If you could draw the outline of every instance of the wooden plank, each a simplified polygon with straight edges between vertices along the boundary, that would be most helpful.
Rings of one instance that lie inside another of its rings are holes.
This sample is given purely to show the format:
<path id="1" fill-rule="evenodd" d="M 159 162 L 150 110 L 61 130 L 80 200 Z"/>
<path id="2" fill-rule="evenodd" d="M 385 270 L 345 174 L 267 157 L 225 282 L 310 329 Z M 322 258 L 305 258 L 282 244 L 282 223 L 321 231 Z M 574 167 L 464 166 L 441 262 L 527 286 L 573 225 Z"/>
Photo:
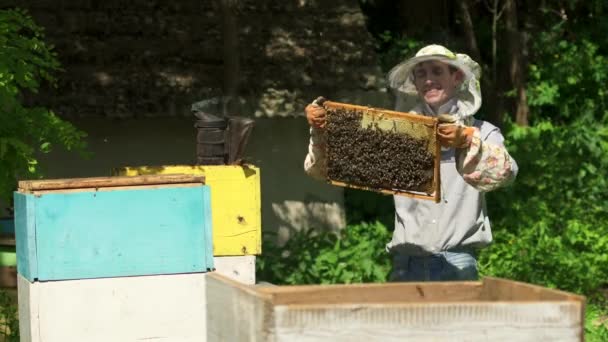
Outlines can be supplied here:
<path id="1" fill-rule="evenodd" d="M 269 295 L 255 291 L 254 287 L 246 286 L 211 271 L 206 278 L 207 328 L 207 341 L 245 341 L 254 342 L 277 341 L 272 336 L 273 311 Z"/>
<path id="2" fill-rule="evenodd" d="M 439 202 L 437 195 L 435 195 L 438 191 L 438 190 L 433 193 L 435 194 L 426 195 L 420 194 L 422 193 L 410 192 L 393 190 L 379 189 L 355 185 L 337 181 L 329 180 L 329 183 L 333 185 L 344 187 L 364 190 L 377 192 L 382 193 L 388 195 L 399 195 L 422 199 L 430 200 L 436 200 L 436 202 Z"/>
<path id="3" fill-rule="evenodd" d="M 441 200 L 441 177 L 440 173 L 441 165 L 441 145 L 438 140 L 435 144 L 435 154 L 434 177 L 433 182 L 434 194 L 435 198 L 434 199 L 435 203 L 439 203 Z M 435 130 L 435 134 L 437 134 L 438 126 L 436 126 Z"/>
<path id="4" fill-rule="evenodd" d="M 583 325 L 580 319 L 580 310 L 574 302 L 539 302 L 502 304 L 485 302 L 475 303 L 418 303 L 347 305 L 340 304 L 322 305 L 280 305 L 275 307 L 273 321 L 266 324 L 267 329 L 272 332 L 275 341 L 337 341 L 341 342 L 360 341 L 512 341 L 562 341 L 567 342 L 579 341 Z"/>
<path id="5" fill-rule="evenodd" d="M 401 112 L 378 108 L 369 107 L 337 102 L 329 101 L 323 102 L 323 107 L 333 109 L 341 109 L 361 111 L 381 115 L 388 118 L 394 118 L 405 119 L 409 121 L 417 122 L 430 125 L 436 125 L 438 121 L 437 118 L 422 115 L 414 113 Z"/>
<path id="6" fill-rule="evenodd" d="M 483 287 L 481 293 L 481 298 L 485 300 L 496 301 L 566 301 L 575 302 L 580 308 L 580 321 L 585 322 L 585 307 L 586 297 L 554 289 L 547 288 L 531 284 L 498 278 L 487 277 L 483 279 Z M 584 341 L 584 329 L 581 329 L 579 337 L 581 341 Z"/>
<path id="7" fill-rule="evenodd" d="M 63 342 L 104 341 L 178 341 L 197 342 L 206 341 L 206 310 L 205 273 L 200 273 L 188 274 L 148 276 L 77 280 L 39 282 L 31 283 L 21 276 L 19 280 L 19 293 L 21 342 Z"/>
<path id="8" fill-rule="evenodd" d="M 209 186 L 198 185 L 193 187 L 166 187 L 157 189 L 78 192 L 68 194 L 50 193 L 39 196 L 28 194 L 17 194 L 35 207 L 34 216 L 35 241 L 24 250 L 17 248 L 19 273 L 29 280 L 54 280 L 203 272 L 213 267 L 212 242 L 210 238 L 211 219 L 204 208 L 209 206 Z M 29 231 L 17 222 L 17 235 Z M 27 269 L 28 265 L 34 265 L 32 270 Z"/>
<path id="9" fill-rule="evenodd" d="M 31 194 L 35 196 L 39 196 L 47 194 L 66 194 L 84 192 L 103 192 L 121 190 L 148 190 L 161 189 L 169 187 L 173 188 L 186 187 L 197 187 L 201 185 L 201 183 L 181 183 L 177 184 L 164 184 L 152 185 L 130 186 L 103 187 L 101 188 L 85 188 L 63 189 L 42 190 L 26 191 L 21 191 L 22 193 Z"/>
<path id="10" fill-rule="evenodd" d="M 36 242 L 35 207 L 36 201 L 32 200 L 31 196 L 21 193 L 14 192 L 15 224 L 16 248 L 18 273 L 29 279 L 33 279 L 38 273 L 37 253 Z"/>
<path id="11" fill-rule="evenodd" d="M 482 300 L 497 301 L 569 301 L 584 302 L 586 297 L 562 291 L 531 284 L 504 279 L 489 277 L 485 277 L 480 295 Z"/>
<path id="12" fill-rule="evenodd" d="M 191 248 L 202 250 L 203 254 L 203 264 L 206 271 L 212 271 L 214 266 L 213 245 L 214 243 L 212 233 L 213 227 L 212 223 L 211 200 L 211 188 L 208 186 L 203 186 L 202 201 L 199 205 L 198 209 L 202 211 L 202 221 L 199 229 L 202 229 L 203 240 L 203 244 L 197 246 L 195 245 Z M 197 213 L 197 208 L 195 207 L 188 210 Z M 198 223 L 192 222 L 193 226 L 197 227 Z M 191 259 L 191 261 L 196 261 L 196 259 Z"/>
<path id="13" fill-rule="evenodd" d="M 18 293 L 18 307 L 19 323 L 20 341 L 25 342 L 40 341 L 39 320 L 37 309 L 37 306 L 31 303 L 38 303 L 39 301 L 38 291 L 32 288 L 31 283 L 24 277 L 20 274 L 17 275 Z"/>
<path id="14" fill-rule="evenodd" d="M 478 301 L 482 287 L 481 282 L 438 282 L 434 283 L 403 283 L 369 284 L 294 286 L 286 286 L 259 288 L 258 291 L 272 296 L 273 304 L 278 305 L 313 304 L 337 304 L 354 303 L 358 304 L 371 303 L 442 302 L 467 301 Z"/>
<path id="15" fill-rule="evenodd" d="M 29 180 L 19 181 L 19 191 L 49 190 L 65 189 L 96 188 L 126 186 L 156 185 L 163 184 L 196 183 L 200 183 L 204 184 L 204 176 L 187 175 L 179 174 L 173 174 L 171 175 L 151 175 L 132 177 L 96 177 L 86 178 L 64 179 L 38 180 Z"/>

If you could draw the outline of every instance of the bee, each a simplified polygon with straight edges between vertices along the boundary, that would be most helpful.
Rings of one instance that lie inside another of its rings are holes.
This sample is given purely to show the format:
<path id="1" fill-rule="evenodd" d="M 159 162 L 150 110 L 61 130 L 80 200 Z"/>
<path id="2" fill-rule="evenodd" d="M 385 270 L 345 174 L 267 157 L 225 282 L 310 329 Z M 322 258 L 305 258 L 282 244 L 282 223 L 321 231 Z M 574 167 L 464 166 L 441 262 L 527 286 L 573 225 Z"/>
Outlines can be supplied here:
<path id="1" fill-rule="evenodd" d="M 327 124 L 326 128 L 327 140 L 327 156 L 328 178 L 333 180 L 374 189 L 378 189 L 419 191 L 432 182 L 433 172 L 428 172 L 434 167 L 434 155 L 428 151 L 428 141 L 412 137 L 407 134 L 394 131 L 382 131 L 376 122 L 365 127 L 361 126 L 363 112 L 341 108 L 327 110 Z"/>

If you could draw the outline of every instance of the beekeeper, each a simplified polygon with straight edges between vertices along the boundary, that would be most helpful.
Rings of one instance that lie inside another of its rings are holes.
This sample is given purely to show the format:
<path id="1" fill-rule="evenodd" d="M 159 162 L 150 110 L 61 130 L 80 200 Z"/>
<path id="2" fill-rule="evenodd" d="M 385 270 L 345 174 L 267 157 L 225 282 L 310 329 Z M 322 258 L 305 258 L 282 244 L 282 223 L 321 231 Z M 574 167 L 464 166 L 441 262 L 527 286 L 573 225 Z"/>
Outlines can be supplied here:
<path id="1" fill-rule="evenodd" d="M 517 176 L 517 165 L 504 146 L 504 139 L 499 129 L 492 124 L 473 118 L 481 106 L 480 77 L 480 66 L 466 54 L 457 54 L 440 45 L 429 45 L 418 51 L 414 57 L 395 66 L 388 74 L 389 85 L 397 94 L 396 110 L 438 117 L 442 123 L 439 128 L 438 139 L 442 146 L 441 165 L 441 202 L 437 203 L 398 195 L 394 196 L 395 210 L 395 227 L 392 239 L 385 248 L 393 255 L 393 270 L 390 277 L 391 281 L 428 281 L 473 280 L 478 278 L 476 252 L 491 243 L 492 237 L 484 193 L 508 184 Z M 311 135 L 309 150 L 305 160 L 305 170 L 310 176 L 320 179 L 326 179 L 326 162 L 324 144 L 325 110 L 314 102 L 305 108 Z"/>

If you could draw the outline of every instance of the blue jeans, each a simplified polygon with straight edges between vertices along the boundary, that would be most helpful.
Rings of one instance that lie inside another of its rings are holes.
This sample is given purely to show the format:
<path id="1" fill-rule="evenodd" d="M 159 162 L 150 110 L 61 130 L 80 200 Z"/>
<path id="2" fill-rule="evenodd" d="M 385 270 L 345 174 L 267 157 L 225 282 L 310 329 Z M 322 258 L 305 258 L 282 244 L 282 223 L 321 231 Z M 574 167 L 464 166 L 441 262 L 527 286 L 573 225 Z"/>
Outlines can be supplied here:
<path id="1" fill-rule="evenodd" d="M 418 256 L 396 255 L 393 258 L 393 270 L 390 276 L 390 281 L 398 282 L 403 281 L 466 281 L 478 279 L 477 262 L 474 253 L 470 252 L 450 252 L 447 251 L 427 256 Z"/>

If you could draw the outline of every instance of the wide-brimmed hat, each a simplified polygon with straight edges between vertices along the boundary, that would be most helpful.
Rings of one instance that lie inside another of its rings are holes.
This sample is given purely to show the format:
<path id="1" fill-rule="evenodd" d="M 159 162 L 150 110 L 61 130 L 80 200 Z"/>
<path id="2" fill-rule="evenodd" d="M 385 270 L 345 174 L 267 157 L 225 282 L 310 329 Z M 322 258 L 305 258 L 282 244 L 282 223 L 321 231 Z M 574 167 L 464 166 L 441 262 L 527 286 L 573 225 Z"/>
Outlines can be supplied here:
<path id="1" fill-rule="evenodd" d="M 463 120 L 474 115 L 479 110 L 482 101 L 479 81 L 481 76 L 481 69 L 478 63 L 465 54 L 455 53 L 440 45 L 428 45 L 417 52 L 415 56 L 397 65 L 389 72 L 388 77 L 389 86 L 396 91 L 407 97 L 415 97 L 418 102 L 420 101 L 419 96 L 414 83 L 414 77 L 413 70 L 416 65 L 422 62 L 434 60 L 446 63 L 455 67 L 462 71 L 464 75 L 464 79 L 455 95 L 457 99 L 458 109 L 458 113 L 453 113 Z"/>

